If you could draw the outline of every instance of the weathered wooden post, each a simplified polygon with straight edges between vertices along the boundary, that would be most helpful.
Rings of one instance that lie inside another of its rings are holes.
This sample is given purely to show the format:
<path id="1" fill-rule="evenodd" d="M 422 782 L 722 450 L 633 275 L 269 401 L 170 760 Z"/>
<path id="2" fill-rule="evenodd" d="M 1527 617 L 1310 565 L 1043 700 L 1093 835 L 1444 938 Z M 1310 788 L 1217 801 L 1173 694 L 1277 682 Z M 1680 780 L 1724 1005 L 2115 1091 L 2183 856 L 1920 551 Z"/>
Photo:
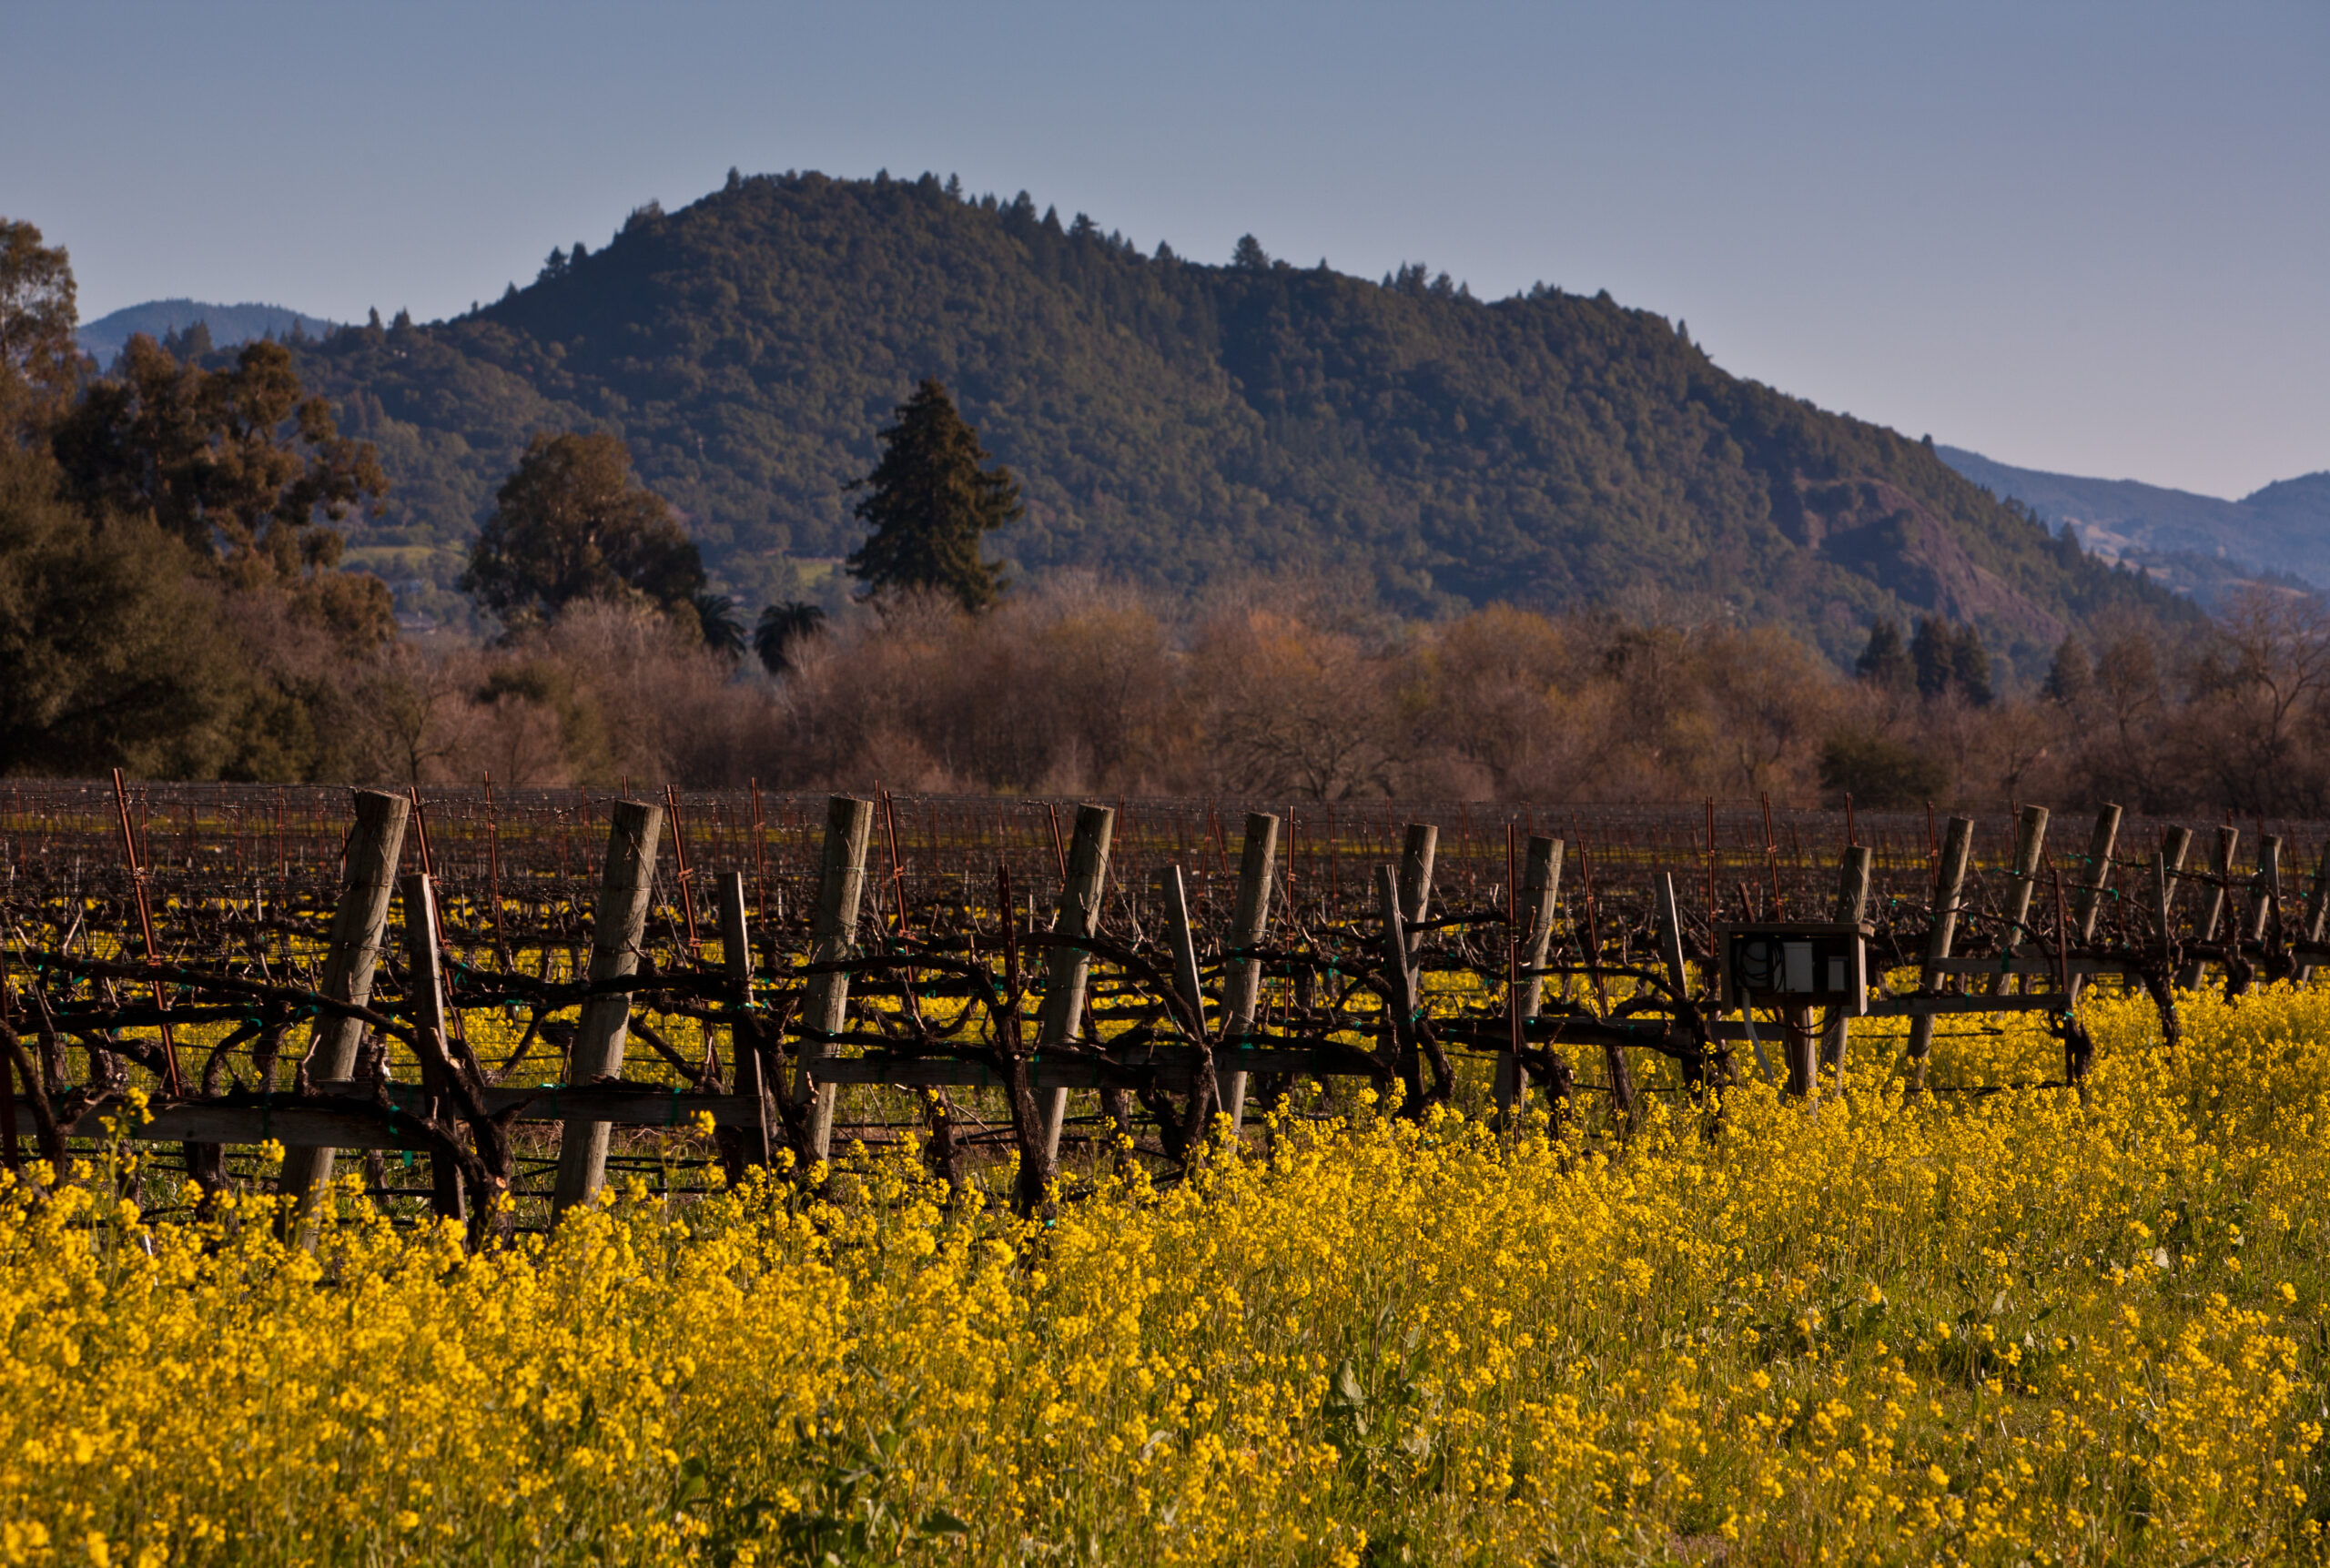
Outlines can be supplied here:
<path id="1" fill-rule="evenodd" d="M 1415 1046 L 1413 1016 L 1420 1003 L 1418 976 L 1415 964 L 1423 938 L 1418 927 L 1429 917 L 1438 831 L 1434 824 L 1407 824 L 1397 882 L 1397 905 L 1403 928 L 1405 956 L 1404 978 L 1410 991 L 1408 1039 L 1401 1053 L 1406 1105 L 1412 1113 L 1423 1103 L 1423 1063 Z"/>
<path id="2" fill-rule="evenodd" d="M 2278 903 L 2279 890 L 2280 854 L 2283 842 L 2279 835 L 2266 835 L 2261 837 L 2257 871 L 2254 883 L 2253 905 L 2247 940 L 2252 943 L 2261 943 L 2265 939 L 2270 914 Z"/>
<path id="3" fill-rule="evenodd" d="M 1436 855 L 1437 826 L 1411 823 L 1406 828 L 1399 877 L 1399 899 L 1403 918 L 1409 933 L 1411 957 L 1423 937 L 1414 928 L 1428 918 Z"/>
<path id="4" fill-rule="evenodd" d="M 2173 914 L 2179 882 L 2183 876 L 2192 841 L 2191 830 L 2179 826 L 2171 826 L 2163 829 L 2162 851 L 2156 862 L 2156 908 L 2154 912 L 2160 938 L 2164 948 L 2173 941 Z"/>
<path id="5" fill-rule="evenodd" d="M 384 936 L 410 803 L 407 796 L 372 790 L 354 791 L 354 821 L 347 846 L 344 879 L 317 986 L 321 995 L 359 1006 L 368 1005 Z M 328 1017 L 319 1021 L 309 1054 L 308 1082 L 348 1079 L 355 1070 L 363 1028 L 360 1020 Z M 279 1189 L 292 1199 L 295 1212 L 305 1211 L 332 1180 L 336 1150 L 301 1148 L 287 1150 Z"/>
<path id="6" fill-rule="evenodd" d="M 760 1032 L 752 1015 L 754 966 L 743 874 L 739 871 L 723 875 L 716 887 L 724 974 L 730 986 L 730 1004 L 738 1010 L 730 1031 L 729 1092 L 752 1098 L 759 1107 L 756 1127 L 720 1129 L 723 1150 L 734 1165 L 769 1165 L 772 1156 L 770 1128 L 773 1118 L 768 1079 L 770 1066 L 764 1058 Z"/>
<path id="7" fill-rule="evenodd" d="M 1520 945 L 1520 962 L 1525 972 L 1508 1002 L 1520 1027 L 1535 1018 L 1542 1007 L 1545 966 L 1548 956 L 1555 913 L 1557 907 L 1565 845 L 1562 840 L 1543 836 L 1530 837 L 1520 895 L 1515 905 L 1520 926 L 1514 935 Z M 1499 1107 L 1508 1123 L 1527 1108 L 1527 1073 L 1510 1051 L 1501 1060 L 1496 1091 Z"/>
<path id="8" fill-rule="evenodd" d="M 2302 939 L 2308 944 L 2319 944 L 2323 940 L 2326 916 L 2330 918 L 2330 838 L 2325 838 L 2318 867 L 2305 907 Z M 2309 982 L 2317 966 L 2311 961 L 2301 960 L 2295 972 L 2295 978 L 2300 985 Z"/>
<path id="9" fill-rule="evenodd" d="M 1868 846 L 1856 845 L 1846 847 L 1839 867 L 1839 882 L 1835 917 L 1838 922 L 1859 926 L 1865 919 L 1873 866 L 1873 851 Z M 1840 1088 L 1848 1060 L 1849 1019 L 1841 1008 L 1824 1037 L 1821 1055 L 1823 1066 L 1835 1073 Z"/>
<path id="10" fill-rule="evenodd" d="M 613 804 L 602 885 L 594 912 L 587 980 L 593 984 L 626 978 L 636 972 L 652 891 L 654 865 L 664 816 L 661 806 L 626 799 Z M 621 1075 L 633 997 L 627 990 L 592 996 L 582 1003 L 566 1080 L 572 1087 Z M 571 1118 L 562 1127 L 553 1194 L 554 1214 L 591 1201 L 603 1186 L 612 1124 Z"/>
<path id="11" fill-rule="evenodd" d="M 1933 918 L 1929 934 L 1920 989 L 1931 989 L 1941 976 L 1930 966 L 1950 956 L 1962 891 L 1970 863 L 1973 824 L 1970 818 L 1953 817 L 1949 822 L 1937 874 Z M 1923 1087 L 1934 1028 L 1932 1016 L 1921 1014 L 1912 1017 L 1908 1047 L 1914 1087 Z"/>
<path id="12" fill-rule="evenodd" d="M 2198 925 L 2198 941 L 2204 944 L 2214 942 L 2225 910 L 2240 834 L 2238 829 L 2227 824 L 2216 828 L 2217 852 L 2213 869 L 2217 881 L 2211 886 L 2203 903 Z M 2183 989 L 2197 989 L 2204 976 L 2206 959 L 2196 956 L 2186 964 L 2178 982 Z"/>
<path id="13" fill-rule="evenodd" d="M 2252 882 L 2252 905 L 2245 936 L 2246 944 L 2254 947 L 2264 943 L 2271 916 L 2278 905 L 2281 837 L 2267 834 L 2260 838 L 2257 870 Z M 2235 994 L 2245 994 L 2254 984 L 2254 965 L 2245 969 Z"/>
<path id="14" fill-rule="evenodd" d="M 1246 819 L 1240 867 L 1240 878 L 1229 938 L 1233 952 L 1250 956 L 1227 962 L 1223 990 L 1223 1046 L 1232 1053 L 1247 1049 L 1260 996 L 1263 964 L 1251 952 L 1261 945 L 1268 925 L 1271 885 L 1280 818 L 1269 814 L 1250 813 Z M 1225 1074 L 1222 1106 L 1231 1120 L 1233 1135 L 1241 1129 L 1249 1075 L 1242 1069 Z"/>
<path id="15" fill-rule="evenodd" d="M 1183 871 L 1178 864 L 1164 867 L 1160 882 L 1167 918 L 1169 940 L 1173 958 L 1175 988 L 1187 1007 L 1200 1039 L 1207 1038 L 1206 1002 L 1202 988 L 1194 930 L 1189 913 Z"/>
<path id="16" fill-rule="evenodd" d="M 1816 1105 L 1818 1094 L 1818 1042 L 1809 1004 L 1788 1001 L 1779 1008 L 1784 1032 L 1788 1096 Z"/>
<path id="17" fill-rule="evenodd" d="M 450 1031 L 447 1025 L 432 880 L 426 873 L 403 876 L 400 881 L 407 935 L 407 983 L 414 1028 L 425 1037 L 434 1036 L 436 1046 L 418 1052 L 426 1118 L 442 1122 L 446 1087 L 438 1061 L 450 1055 Z M 430 1157 L 432 1189 L 432 1210 L 438 1217 L 467 1223 L 469 1199 L 459 1167 L 433 1152 Z"/>
<path id="18" fill-rule="evenodd" d="M 1391 865 L 1379 865 L 1377 875 L 1378 903 L 1382 927 L 1382 949 L 1387 986 L 1386 1004 L 1398 1068 L 1407 1096 L 1403 1108 L 1413 1115 L 1422 1101 L 1420 1054 L 1415 1033 L 1416 989 L 1399 878 Z"/>
<path id="19" fill-rule="evenodd" d="M 2001 943 L 2011 959 L 2022 949 L 2028 934 L 2027 927 L 2038 869 L 2041 863 L 2050 814 L 2046 808 L 2032 805 L 2023 807 L 2019 817 Z M 2005 995 L 2011 986 L 2021 986 L 2021 977 L 2004 973 L 1989 977 L 1988 989 L 1991 996 Z"/>
<path id="20" fill-rule="evenodd" d="M 2078 884 L 2072 912 L 2081 943 L 2092 941 L 2112 872 L 2112 859 L 2122 814 L 2120 805 L 2106 804 L 2099 808 L 2086 858 L 2092 875 Z"/>
<path id="21" fill-rule="evenodd" d="M 1173 956 L 1175 988 L 1184 1003 L 1194 1030 L 1190 1099 L 1183 1131 L 1184 1148 L 1191 1157 L 1204 1145 L 1214 1112 L 1220 1108 L 1220 1083 L 1211 1048 L 1195 936 L 1189 912 L 1182 867 L 1174 864 L 1164 868 L 1160 880 L 1170 947 Z"/>
<path id="22" fill-rule="evenodd" d="M 1671 873 L 1660 873 L 1655 879 L 1653 889 L 1662 966 L 1671 991 L 1677 1022 L 1688 999 L 1688 972 L 1682 945 L 1681 919 Z M 1696 1091 L 1706 1080 L 1705 1058 L 1686 1064 L 1685 1077 L 1687 1084 Z"/>
<path id="23" fill-rule="evenodd" d="M 1068 860 L 1067 877 L 1057 908 L 1053 935 L 1088 940 L 1098 931 L 1108 872 L 1115 814 L 1111 808 L 1086 804 L 1078 808 Z M 1075 1038 L 1080 1027 L 1089 968 L 1089 954 L 1081 949 L 1056 946 L 1047 949 L 1045 990 L 1038 1014 L 1038 1050 L 1061 1047 Z M 1050 1159 L 1056 1163 L 1069 1090 L 1063 1087 L 1050 1089 L 1045 1108 L 1045 1144 Z"/>
<path id="24" fill-rule="evenodd" d="M 872 802 L 852 797 L 831 796 L 823 844 L 818 900 L 812 922 L 812 961 L 818 964 L 842 963 L 854 950 L 874 813 Z M 836 1086 L 814 1081 L 811 1064 L 832 1053 L 830 1037 L 842 1029 L 850 989 L 846 973 L 832 972 L 810 976 L 800 1014 L 800 1067 L 791 1092 L 794 1105 L 809 1107 L 807 1158 L 820 1162 L 829 1159 Z"/>

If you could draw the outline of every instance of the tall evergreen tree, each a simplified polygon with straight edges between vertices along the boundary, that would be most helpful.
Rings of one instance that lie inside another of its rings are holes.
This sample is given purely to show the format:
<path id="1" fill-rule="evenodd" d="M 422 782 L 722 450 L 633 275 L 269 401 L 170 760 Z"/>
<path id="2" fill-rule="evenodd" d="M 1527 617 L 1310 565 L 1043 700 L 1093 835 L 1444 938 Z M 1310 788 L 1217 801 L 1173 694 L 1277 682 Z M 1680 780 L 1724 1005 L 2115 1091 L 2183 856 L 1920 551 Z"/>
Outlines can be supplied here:
<path id="1" fill-rule="evenodd" d="M 1993 699 L 1990 658 L 1977 629 L 1970 622 L 1960 625 L 1952 642 L 1952 683 L 1974 706 L 1988 706 Z"/>
<path id="2" fill-rule="evenodd" d="M 1940 697 L 1952 686 L 1955 669 L 1955 641 L 1947 622 L 1937 616 L 1920 616 L 1909 648 L 1918 691 L 1927 698 Z"/>
<path id="3" fill-rule="evenodd" d="M 1905 691 L 1912 684 L 1915 672 L 1897 623 L 1889 617 L 1880 617 L 1872 623 L 1868 644 L 1855 663 L 1858 674 L 1862 681 L 1889 690 Z"/>
<path id="4" fill-rule="evenodd" d="M 949 594 L 974 613 L 992 604 L 1005 590 L 1000 561 L 981 559 L 980 535 L 1024 515 L 1018 482 L 1007 467 L 982 468 L 989 456 L 979 445 L 976 430 L 961 419 L 944 386 L 926 379 L 909 400 L 896 410 L 896 422 L 878 432 L 884 453 L 873 472 L 847 488 L 868 491 L 853 511 L 875 531 L 846 561 L 848 571 L 866 584 L 869 598 L 914 589 Z"/>

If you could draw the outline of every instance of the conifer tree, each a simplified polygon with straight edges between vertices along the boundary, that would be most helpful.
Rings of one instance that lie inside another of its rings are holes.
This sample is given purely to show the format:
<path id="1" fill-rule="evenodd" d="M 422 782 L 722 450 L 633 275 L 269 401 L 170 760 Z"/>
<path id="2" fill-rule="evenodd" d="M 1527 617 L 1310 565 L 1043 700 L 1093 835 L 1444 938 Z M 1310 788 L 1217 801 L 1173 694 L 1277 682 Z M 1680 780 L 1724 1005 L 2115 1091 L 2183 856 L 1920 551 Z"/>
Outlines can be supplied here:
<path id="1" fill-rule="evenodd" d="M 1942 695 L 1952 684 L 1955 668 L 1955 640 L 1947 622 L 1939 617 L 1919 617 L 1910 649 L 1918 690 L 1923 697 L 1933 698 Z"/>
<path id="2" fill-rule="evenodd" d="M 1859 679 L 1888 690 L 1907 690 L 1912 683 L 1914 671 L 1897 623 L 1889 617 L 1880 617 L 1872 623 L 1869 642 L 1855 664 Z"/>
<path id="3" fill-rule="evenodd" d="M 983 468 L 989 455 L 979 447 L 976 430 L 963 420 L 941 383 L 925 379 L 910 400 L 896 410 L 896 422 L 879 432 L 883 454 L 874 471 L 847 488 L 868 491 L 853 511 L 875 531 L 846 561 L 847 571 L 866 585 L 866 597 L 878 598 L 917 589 L 950 595 L 974 613 L 992 604 L 1005 590 L 1000 561 L 981 559 L 980 536 L 1025 514 L 1018 481 L 1003 465 Z"/>
<path id="4" fill-rule="evenodd" d="M 1952 642 L 1952 682 L 1973 706 L 1989 706 L 1993 697 L 1990 659 L 1978 630 L 1970 622 L 1960 624 Z"/>

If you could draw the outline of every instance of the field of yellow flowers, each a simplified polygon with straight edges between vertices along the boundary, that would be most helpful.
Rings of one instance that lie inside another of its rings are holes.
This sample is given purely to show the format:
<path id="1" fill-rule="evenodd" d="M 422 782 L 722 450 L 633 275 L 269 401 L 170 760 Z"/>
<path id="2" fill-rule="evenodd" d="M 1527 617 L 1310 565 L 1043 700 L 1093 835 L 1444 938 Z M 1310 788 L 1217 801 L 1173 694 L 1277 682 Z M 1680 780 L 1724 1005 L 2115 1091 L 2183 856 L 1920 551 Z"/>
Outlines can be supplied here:
<path id="1" fill-rule="evenodd" d="M 2163 1053 L 2148 1005 L 2091 1001 L 2100 1059 L 2090 1106 L 2058 1089 L 1903 1097 L 1879 1025 L 1856 1037 L 1860 1076 L 1811 1115 L 1754 1082 L 1730 1092 L 1717 1119 L 1673 1097 L 1629 1137 L 1499 1135 L 1450 1116 L 1420 1128 L 1364 1106 L 1343 1122 L 1289 1124 L 1167 1189 L 1135 1172 L 1036 1226 L 926 1181 L 910 1152 L 843 1159 L 821 1189 L 784 1182 L 682 1203 L 634 1190 L 548 1237 L 471 1257 L 451 1234 L 390 1229 L 349 1197 L 309 1250 L 281 1245 L 253 1199 L 204 1224 L 141 1224 L 102 1166 L 48 1200 L 13 1188 L 0 1209 L 0 1559 L 37 1563 L 2193 1563 L 2315 1557 L 2330 1491 L 2322 1459 L 2330 1242 L 2330 996 L 2275 988 L 2233 1005 L 2189 996 L 2183 1052 Z M 2052 1042 L 2023 1027 L 1944 1040 L 1936 1083 L 2043 1079 Z"/>

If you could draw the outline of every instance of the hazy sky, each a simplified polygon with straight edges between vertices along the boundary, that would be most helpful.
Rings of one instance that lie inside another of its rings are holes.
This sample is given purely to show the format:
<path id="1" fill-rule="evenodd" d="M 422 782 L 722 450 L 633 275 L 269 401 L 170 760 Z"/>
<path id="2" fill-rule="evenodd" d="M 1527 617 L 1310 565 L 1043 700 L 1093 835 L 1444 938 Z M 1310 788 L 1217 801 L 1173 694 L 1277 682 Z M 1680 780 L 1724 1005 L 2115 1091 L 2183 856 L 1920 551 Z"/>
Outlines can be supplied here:
<path id="1" fill-rule="evenodd" d="M 720 184 L 727 169 L 959 174 L 972 191 L 1014 192 L 1216 262 L 1250 229 L 1272 254 L 1370 276 L 1420 259 L 1494 297 L 1544 280 L 1679 317 L 1722 365 L 1821 404 L 2015 463 L 2234 494 L 2330 463 L 2330 0 L 1666 3 L 1346 5 L 339 5 L 13 0 L 0 66 L 0 214 L 29 218 L 72 250 L 86 319 L 152 297 L 269 301 L 341 319 L 405 307 L 429 319 L 531 279 L 552 245 L 602 244 L 638 202 L 685 203 Z"/>

